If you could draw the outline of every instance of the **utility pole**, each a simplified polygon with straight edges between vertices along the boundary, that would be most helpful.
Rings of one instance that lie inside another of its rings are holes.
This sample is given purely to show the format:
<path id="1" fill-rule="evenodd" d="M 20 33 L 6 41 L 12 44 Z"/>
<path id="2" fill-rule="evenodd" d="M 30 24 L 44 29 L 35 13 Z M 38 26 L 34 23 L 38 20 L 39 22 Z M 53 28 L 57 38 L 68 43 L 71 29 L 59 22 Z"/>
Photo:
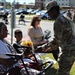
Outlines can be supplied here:
<path id="1" fill-rule="evenodd" d="M 4 0 L 4 11 L 6 11 L 6 0 Z"/>
<path id="2" fill-rule="evenodd" d="M 11 8 L 11 44 L 13 44 L 13 30 L 15 27 L 15 23 L 16 21 L 15 22 L 16 18 L 15 20 L 16 16 L 14 15 L 16 15 L 14 10 L 15 8 L 14 4 L 15 6 L 15 0 L 13 1 L 14 3 Z"/>

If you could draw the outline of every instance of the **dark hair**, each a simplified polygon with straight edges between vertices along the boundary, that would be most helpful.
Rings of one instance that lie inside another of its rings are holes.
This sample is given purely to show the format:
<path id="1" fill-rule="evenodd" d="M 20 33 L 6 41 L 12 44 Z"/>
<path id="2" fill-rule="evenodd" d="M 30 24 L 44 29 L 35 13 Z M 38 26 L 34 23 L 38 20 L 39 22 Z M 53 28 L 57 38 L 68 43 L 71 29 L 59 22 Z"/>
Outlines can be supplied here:
<path id="1" fill-rule="evenodd" d="M 0 22 L 0 34 L 1 34 L 4 27 L 6 27 L 6 25 L 2 22 Z"/>
<path id="2" fill-rule="evenodd" d="M 39 17 L 40 16 L 34 16 L 32 19 L 32 20 L 30 25 L 34 27 L 35 29 L 35 23 Z"/>
<path id="3" fill-rule="evenodd" d="M 19 35 L 23 36 L 22 33 L 22 31 L 18 29 L 16 31 L 15 29 L 14 35 L 21 34 Z"/>
<path id="4" fill-rule="evenodd" d="M 49 12 L 55 10 L 56 10 L 58 13 L 60 9 L 59 6 L 56 6 L 52 7 L 49 11 Z"/>

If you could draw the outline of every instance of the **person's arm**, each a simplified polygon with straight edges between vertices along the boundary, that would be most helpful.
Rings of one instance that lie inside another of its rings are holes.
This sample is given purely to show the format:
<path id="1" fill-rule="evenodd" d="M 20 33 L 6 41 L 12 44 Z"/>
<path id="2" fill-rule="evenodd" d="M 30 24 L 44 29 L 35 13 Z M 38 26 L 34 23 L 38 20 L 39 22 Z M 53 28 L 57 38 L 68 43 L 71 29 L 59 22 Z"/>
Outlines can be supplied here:
<path id="1" fill-rule="evenodd" d="M 4 58 L 0 58 L 0 64 L 2 64 L 6 66 L 10 66 L 18 62 L 16 61 L 18 60 L 11 58 L 6 58 L 8 59 Z"/>
<path id="2" fill-rule="evenodd" d="M 64 23 L 60 18 L 60 20 L 58 19 L 54 24 L 54 37 L 52 42 L 51 40 L 51 46 L 53 50 L 57 49 L 59 47 L 59 43 L 60 45 L 62 40 L 63 35 L 63 31 Z"/>

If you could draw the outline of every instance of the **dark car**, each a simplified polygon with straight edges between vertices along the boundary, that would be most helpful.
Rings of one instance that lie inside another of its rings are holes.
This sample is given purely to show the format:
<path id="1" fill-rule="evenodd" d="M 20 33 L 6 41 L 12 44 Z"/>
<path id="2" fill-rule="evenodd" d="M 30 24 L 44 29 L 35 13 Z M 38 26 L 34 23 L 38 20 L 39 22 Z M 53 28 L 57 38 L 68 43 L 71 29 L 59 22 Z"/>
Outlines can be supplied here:
<path id="1" fill-rule="evenodd" d="M 15 13 L 18 15 L 22 14 L 20 13 L 26 14 L 30 14 L 25 10 L 20 10 Z"/>

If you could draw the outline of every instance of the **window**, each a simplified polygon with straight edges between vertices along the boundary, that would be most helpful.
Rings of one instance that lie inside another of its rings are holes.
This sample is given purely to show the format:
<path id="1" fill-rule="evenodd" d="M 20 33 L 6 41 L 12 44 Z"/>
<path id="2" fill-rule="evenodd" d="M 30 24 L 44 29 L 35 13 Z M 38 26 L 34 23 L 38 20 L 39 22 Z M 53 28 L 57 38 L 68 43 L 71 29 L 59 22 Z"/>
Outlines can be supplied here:
<path id="1" fill-rule="evenodd" d="M 64 3 L 61 4 L 64 5 Z"/>

